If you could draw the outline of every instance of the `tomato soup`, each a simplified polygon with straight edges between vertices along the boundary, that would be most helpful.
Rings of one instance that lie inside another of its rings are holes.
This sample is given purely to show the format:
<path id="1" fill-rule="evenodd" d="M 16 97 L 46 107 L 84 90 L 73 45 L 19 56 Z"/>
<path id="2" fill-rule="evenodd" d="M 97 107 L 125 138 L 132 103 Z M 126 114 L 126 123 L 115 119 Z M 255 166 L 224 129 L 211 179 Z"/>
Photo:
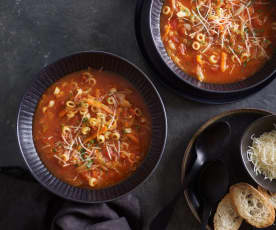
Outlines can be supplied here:
<path id="1" fill-rule="evenodd" d="M 40 157 L 46 166 L 55 176 L 69 184 L 75 186 L 91 188 L 103 188 L 116 184 L 132 174 L 137 168 L 147 154 L 151 140 L 151 119 L 147 108 L 142 97 L 130 83 L 120 76 L 113 73 L 89 68 L 88 70 L 73 73 L 62 78 L 46 90 L 41 99 L 35 112 L 33 128 L 35 146 Z"/>
<path id="2" fill-rule="evenodd" d="M 276 47 L 276 2 L 272 0 L 173 0 L 165 0 L 161 13 L 160 28 L 163 43 L 169 56 L 183 71 L 192 76 L 196 77 L 199 81 L 213 83 L 230 83 L 240 81 L 245 79 L 252 75 L 262 67 L 266 61 L 270 59 Z"/>

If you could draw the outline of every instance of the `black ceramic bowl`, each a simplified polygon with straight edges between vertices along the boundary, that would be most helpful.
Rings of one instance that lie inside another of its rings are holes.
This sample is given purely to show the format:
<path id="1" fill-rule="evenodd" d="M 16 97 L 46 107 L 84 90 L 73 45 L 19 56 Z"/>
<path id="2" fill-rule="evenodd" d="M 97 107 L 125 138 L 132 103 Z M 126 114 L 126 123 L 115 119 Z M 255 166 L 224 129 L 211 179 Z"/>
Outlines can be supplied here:
<path id="1" fill-rule="evenodd" d="M 257 175 L 254 171 L 254 166 L 252 162 L 248 161 L 247 152 L 247 151 L 252 144 L 252 140 L 251 138 L 253 134 L 255 136 L 253 137 L 258 137 L 264 133 L 265 132 L 269 132 L 275 129 L 276 119 L 276 115 L 271 115 L 260 118 L 252 123 L 247 129 L 243 135 L 241 142 L 240 148 L 242 160 L 245 167 L 247 171 L 253 180 L 258 184 L 267 190 L 271 191 L 272 192 L 276 192 L 276 179 L 275 179 L 271 181 L 269 179 L 265 179 L 265 177 L 261 174 Z"/>
<path id="2" fill-rule="evenodd" d="M 153 41 L 154 48 L 162 61 L 162 65 L 165 65 L 173 74 L 171 75 L 175 78 L 175 82 L 179 81 L 206 92 L 213 93 L 238 93 L 246 91 L 256 87 L 262 84 L 267 80 L 271 78 L 276 72 L 276 53 L 274 53 L 273 57 L 266 63 L 264 67 L 257 72 L 252 76 L 242 81 L 226 84 L 221 84 L 207 83 L 201 82 L 195 78 L 188 75 L 179 68 L 172 60 L 168 55 L 162 41 L 160 33 L 160 16 L 164 0 L 150 0 L 151 4 L 149 8 L 149 17 L 148 21 L 150 28 L 151 37 Z"/>
<path id="3" fill-rule="evenodd" d="M 146 75 L 134 65 L 123 58 L 110 53 L 89 51 L 77 53 L 59 60 L 43 68 L 30 85 L 22 99 L 19 109 L 17 124 L 17 135 L 20 149 L 23 157 L 29 169 L 35 178 L 50 191 L 64 198 L 79 202 L 92 203 L 108 201 L 112 200 L 126 194 L 131 191 L 148 178 L 157 166 L 164 150 L 167 133 L 167 125 L 166 114 L 163 103 L 155 87 Z M 35 148 L 33 140 L 32 128 L 34 113 L 41 96 L 50 85 L 67 74 L 90 67 L 98 69 L 103 67 L 106 70 L 118 73 L 131 82 L 133 85 L 143 97 L 152 117 L 152 139 L 150 148 L 146 157 L 138 169 L 128 178 L 116 185 L 103 189 L 93 190 L 74 187 L 60 180 L 53 175 L 42 162 Z"/>
<path id="4" fill-rule="evenodd" d="M 167 66 L 164 62 L 157 50 L 154 43 L 152 35 L 152 28 L 150 25 L 150 12 L 152 1 L 137 0 L 136 6 L 135 25 L 136 38 L 142 54 L 147 60 L 150 68 L 154 68 L 156 72 L 155 76 L 158 81 L 166 87 L 184 98 L 202 103 L 213 104 L 220 104 L 231 103 L 242 99 L 256 93 L 265 87 L 269 84 L 276 78 L 276 73 L 266 81 L 258 85 L 247 90 L 240 91 L 233 93 L 212 92 L 212 91 L 201 90 L 200 88 L 196 88 L 190 85 L 185 83 L 182 79 L 177 77 Z"/>

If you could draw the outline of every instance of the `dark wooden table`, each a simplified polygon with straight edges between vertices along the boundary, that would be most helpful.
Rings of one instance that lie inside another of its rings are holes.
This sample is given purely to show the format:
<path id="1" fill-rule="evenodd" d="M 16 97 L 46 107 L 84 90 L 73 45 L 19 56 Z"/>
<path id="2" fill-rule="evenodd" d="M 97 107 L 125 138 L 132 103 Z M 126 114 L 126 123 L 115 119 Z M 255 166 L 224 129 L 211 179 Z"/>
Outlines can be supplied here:
<path id="1" fill-rule="evenodd" d="M 141 200 L 146 229 L 151 218 L 172 196 L 179 189 L 181 165 L 184 149 L 190 137 L 204 121 L 221 112 L 237 108 L 252 107 L 276 111 L 275 81 L 258 93 L 237 103 L 226 105 L 204 105 L 185 100 L 159 84 L 156 80 L 157 76 L 149 67 L 143 57 L 136 42 L 134 26 L 134 15 L 136 1 L 131 0 L 6 0 L 0 0 L 0 7 L 0 107 L 0 141 L 1 145 L 0 166 L 7 165 L 16 165 L 25 166 L 19 153 L 16 136 L 16 119 L 18 105 L 25 89 L 34 75 L 44 66 L 59 58 L 77 51 L 94 49 L 112 52 L 128 59 L 143 69 L 155 83 L 164 101 L 167 110 L 169 130 L 166 150 L 158 168 L 148 181 L 137 189 L 135 193 Z M 183 198 L 178 204 L 168 229 L 174 230 L 179 229 L 192 230 L 199 229 L 199 225 L 189 210 Z"/>

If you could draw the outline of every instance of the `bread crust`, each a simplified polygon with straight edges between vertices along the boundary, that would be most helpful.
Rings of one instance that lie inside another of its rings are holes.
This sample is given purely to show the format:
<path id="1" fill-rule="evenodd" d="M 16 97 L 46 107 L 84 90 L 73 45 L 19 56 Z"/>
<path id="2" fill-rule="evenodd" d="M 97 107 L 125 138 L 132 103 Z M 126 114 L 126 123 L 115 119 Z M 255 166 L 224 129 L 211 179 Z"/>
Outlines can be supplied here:
<path id="1" fill-rule="evenodd" d="M 270 200 L 274 208 L 276 209 L 276 193 L 270 193 Z"/>
<path id="2" fill-rule="evenodd" d="M 258 187 L 258 191 L 262 193 L 264 196 L 268 198 L 274 208 L 275 210 L 276 208 L 276 193 L 268 193 L 267 190 L 266 191 L 263 187 L 259 186 Z"/>
<path id="3" fill-rule="evenodd" d="M 219 202 L 214 218 L 214 230 L 238 230 L 241 225 L 243 220 L 238 214 L 233 206 L 231 198 L 229 193 L 225 195 L 225 197 Z M 231 223 L 226 226 L 225 227 L 225 223 L 228 221 Z"/>
<path id="4" fill-rule="evenodd" d="M 272 205 L 266 196 L 265 196 L 260 192 L 252 186 L 246 183 L 239 183 L 230 187 L 230 195 L 234 206 L 239 215 L 243 218 L 250 224 L 258 228 L 264 228 L 270 226 L 274 223 L 275 219 L 275 211 Z M 254 203 L 257 202 L 257 204 Z M 262 212 L 262 214 L 259 213 Z"/>
<path id="5" fill-rule="evenodd" d="M 266 190 L 262 187 L 258 185 L 258 191 L 263 194 L 266 198 L 270 199 L 270 195 L 268 194 L 267 190 Z"/>

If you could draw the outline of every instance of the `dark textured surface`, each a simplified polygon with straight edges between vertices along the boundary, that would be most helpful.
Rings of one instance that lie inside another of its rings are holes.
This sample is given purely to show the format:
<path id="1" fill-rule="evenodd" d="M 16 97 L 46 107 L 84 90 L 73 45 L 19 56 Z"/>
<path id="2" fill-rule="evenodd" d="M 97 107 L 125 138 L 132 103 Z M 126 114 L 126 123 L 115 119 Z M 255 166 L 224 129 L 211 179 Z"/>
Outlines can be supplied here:
<path id="1" fill-rule="evenodd" d="M 122 198 L 112 202 L 89 205 L 67 201 L 58 197 L 47 191 L 34 180 L 31 174 L 19 167 L 0 167 L 0 220 L 0 229 L 11 230 L 88 230 L 102 230 L 106 229 L 119 230 L 140 230 L 142 224 L 140 203 L 136 197 L 130 194 Z"/>
<path id="2" fill-rule="evenodd" d="M 93 49 L 109 51 L 123 56 L 139 66 L 155 81 L 158 76 L 153 73 L 143 58 L 135 39 L 134 22 L 135 5 L 136 1 L 132 0 L 28 0 L 0 0 L 0 68 L 1 72 L 0 83 L 1 88 L 0 95 L 0 140 L 1 146 L 0 165 L 24 165 L 19 153 L 15 133 L 17 107 L 25 89 L 29 84 L 32 77 L 44 66 L 61 57 L 77 51 Z M 141 200 L 146 227 L 151 219 L 179 188 L 181 165 L 184 149 L 192 135 L 204 121 L 221 112 L 235 108 L 254 107 L 276 111 L 275 94 L 276 80 L 267 87 L 255 95 L 236 103 L 228 105 L 213 106 L 200 104 L 188 101 L 176 95 L 158 83 L 156 85 L 164 101 L 168 115 L 168 123 L 169 129 L 167 147 L 159 167 L 151 178 L 134 192 Z M 182 229 L 193 230 L 199 229 L 199 225 L 187 207 L 186 202 L 182 198 L 177 206 L 168 230 Z"/>

